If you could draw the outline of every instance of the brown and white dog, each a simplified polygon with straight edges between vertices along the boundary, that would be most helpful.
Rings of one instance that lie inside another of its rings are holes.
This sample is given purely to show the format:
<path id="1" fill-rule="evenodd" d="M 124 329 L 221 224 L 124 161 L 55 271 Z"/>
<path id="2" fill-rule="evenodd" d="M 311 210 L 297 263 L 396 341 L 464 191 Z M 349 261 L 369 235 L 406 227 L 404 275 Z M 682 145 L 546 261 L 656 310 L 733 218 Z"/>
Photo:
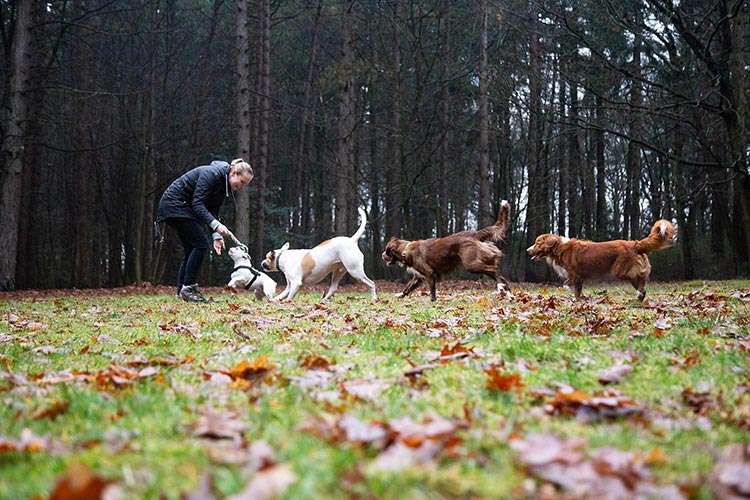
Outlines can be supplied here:
<path id="1" fill-rule="evenodd" d="M 398 297 L 405 297 L 425 281 L 429 283 L 431 300 L 436 300 L 436 283 L 445 275 L 461 267 L 472 273 L 484 274 L 496 280 L 498 292 L 503 290 L 512 297 L 509 282 L 499 273 L 498 266 L 502 253 L 495 244 L 504 239 L 509 225 L 510 211 L 509 202 L 502 200 L 495 224 L 478 230 L 461 231 L 445 237 L 413 241 L 402 240 L 394 237 L 389 240 L 381 256 L 388 266 L 398 264 L 407 268 L 413 277 Z"/>
<path id="2" fill-rule="evenodd" d="M 673 246 L 677 236 L 677 227 L 667 220 L 659 220 L 654 225 L 649 235 L 642 240 L 616 240 L 604 242 L 595 242 L 569 238 L 551 234 L 544 234 L 537 237 L 534 244 L 526 250 L 533 260 L 545 258 L 565 281 L 565 285 L 572 285 L 576 299 L 580 299 L 584 281 L 611 276 L 617 279 L 630 282 L 637 291 L 637 297 L 641 302 L 646 297 L 645 286 L 651 270 L 648 254 Z"/>
<path id="3" fill-rule="evenodd" d="M 323 300 L 330 298 L 336 290 L 341 279 L 348 272 L 351 276 L 367 285 L 371 291 L 371 298 L 376 299 L 375 283 L 364 273 L 364 256 L 358 246 L 358 241 L 364 232 L 366 224 L 366 214 L 363 208 L 358 208 L 359 214 L 362 220 L 359 229 L 350 237 L 340 236 L 323 242 L 311 249 L 289 249 L 289 242 L 285 243 L 281 248 L 269 252 L 260 266 L 267 271 L 281 271 L 285 276 L 287 283 L 285 290 L 270 300 L 277 301 L 287 298 L 291 300 L 303 284 L 316 284 L 330 274 L 332 275 L 330 287 L 324 296 Z"/>
<path id="4" fill-rule="evenodd" d="M 266 274 L 257 270 L 252 267 L 252 261 L 249 254 L 242 248 L 238 246 L 229 249 L 228 253 L 235 265 L 229 282 L 224 288 L 235 294 L 239 288 L 253 291 L 256 299 L 261 300 L 265 297 L 272 298 L 276 291 L 276 282 Z"/>

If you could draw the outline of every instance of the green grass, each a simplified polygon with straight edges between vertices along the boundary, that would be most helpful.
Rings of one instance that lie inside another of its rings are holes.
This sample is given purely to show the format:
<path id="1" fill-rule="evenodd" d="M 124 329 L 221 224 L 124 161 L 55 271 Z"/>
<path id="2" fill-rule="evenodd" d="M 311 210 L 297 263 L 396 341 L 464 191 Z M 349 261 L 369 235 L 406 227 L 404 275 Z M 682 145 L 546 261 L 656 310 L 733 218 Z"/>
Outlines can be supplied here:
<path id="1" fill-rule="evenodd" d="M 523 468 L 508 440 L 540 432 L 587 439 L 586 453 L 608 446 L 645 455 L 658 448 L 666 458 L 649 465 L 655 484 L 700 483 L 715 467 L 715 451 L 730 443 L 749 443 L 750 303 L 730 296 L 737 290 L 750 291 L 750 281 L 650 284 L 646 306 L 640 306 L 626 286 L 590 286 L 588 303 L 577 303 L 562 289 L 523 287 L 511 301 L 485 290 L 454 292 L 439 287 L 437 303 L 422 294 L 399 300 L 383 292 L 373 304 L 365 293 L 339 293 L 329 302 L 318 306 L 319 294 L 299 294 L 294 303 L 257 303 L 250 294 L 232 297 L 216 291 L 213 303 L 197 305 L 176 302 L 172 295 L 80 295 L 0 299 L 0 499 L 47 498 L 59 477 L 74 463 L 86 465 L 99 476 L 118 482 L 128 498 L 179 498 L 196 490 L 201 474 L 208 473 L 219 498 L 240 492 L 254 475 L 250 444 L 264 440 L 275 452 L 274 462 L 289 464 L 297 477 L 282 496 L 289 499 L 379 499 L 506 498 L 524 496 L 524 483 L 533 475 Z M 391 472 L 376 467 L 391 440 L 399 440 L 391 424 L 407 416 L 420 425 L 438 416 L 450 420 L 457 427 L 439 453 L 422 463 Z M 563 385 L 594 395 L 611 389 L 641 405 L 640 418 L 617 417 L 581 422 L 575 416 L 548 411 Z M 246 427 L 235 442 L 195 436 L 194 428 L 208 410 L 235 414 Z M 387 426 L 390 440 L 382 444 L 354 441 L 330 425 L 316 432 L 312 421 L 337 422 L 344 417 L 355 417 L 365 424 Z M 507 392 L 488 386 L 487 368 L 501 364 L 500 373 L 521 375 L 522 386 Z M 634 369 L 613 387 L 599 384 L 599 374 L 624 355 Z M 265 365 L 266 376 L 226 383 L 216 382 L 244 362 Z M 26 430 L 47 440 L 34 450 L 14 450 Z M 318 356 L 330 363 L 316 386 L 306 362 Z M 690 407 L 682 393 L 687 389 L 706 395 L 704 407 Z M 122 370 L 151 370 L 144 377 L 127 380 L 112 378 Z M 441 350 L 461 346 L 468 355 L 439 358 Z M 413 378 L 403 375 L 415 366 L 434 364 Z M 712 498 L 709 486 L 695 488 L 697 498 Z"/>

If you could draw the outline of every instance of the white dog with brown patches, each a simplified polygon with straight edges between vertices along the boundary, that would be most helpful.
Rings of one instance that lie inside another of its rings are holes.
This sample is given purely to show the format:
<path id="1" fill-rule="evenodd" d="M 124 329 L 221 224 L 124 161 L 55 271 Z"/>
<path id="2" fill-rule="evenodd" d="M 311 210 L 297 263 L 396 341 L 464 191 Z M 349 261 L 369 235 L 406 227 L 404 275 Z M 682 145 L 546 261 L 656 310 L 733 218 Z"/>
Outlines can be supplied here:
<path id="1" fill-rule="evenodd" d="M 364 273 L 364 256 L 358 246 L 358 241 L 364 232 L 366 224 L 366 213 L 362 208 L 358 208 L 361 219 L 361 225 L 352 237 L 339 236 L 325 241 L 311 249 L 289 249 L 289 242 L 285 243 L 281 248 L 269 252 L 260 266 L 266 271 L 279 271 L 284 274 L 287 282 L 285 290 L 271 299 L 272 302 L 284 299 L 292 299 L 303 284 L 316 284 L 330 274 L 332 275 L 330 287 L 324 296 L 323 300 L 330 298 L 336 290 L 340 281 L 347 272 L 353 277 L 367 285 L 370 289 L 372 299 L 376 298 L 375 283 Z"/>

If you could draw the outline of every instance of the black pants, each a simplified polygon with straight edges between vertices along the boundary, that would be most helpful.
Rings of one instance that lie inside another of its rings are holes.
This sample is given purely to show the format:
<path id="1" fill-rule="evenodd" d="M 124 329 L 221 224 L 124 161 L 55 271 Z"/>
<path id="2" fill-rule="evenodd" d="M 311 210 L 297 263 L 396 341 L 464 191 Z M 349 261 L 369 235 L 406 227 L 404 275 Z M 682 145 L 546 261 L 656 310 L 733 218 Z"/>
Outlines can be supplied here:
<path id="1" fill-rule="evenodd" d="M 164 221 L 171 227 L 175 229 L 182 244 L 184 252 L 184 257 L 179 269 L 177 287 L 177 293 L 179 294 L 182 285 L 192 285 L 197 283 L 197 275 L 204 259 L 205 255 L 209 248 L 210 243 L 205 231 L 204 224 L 193 219 L 168 219 Z"/>

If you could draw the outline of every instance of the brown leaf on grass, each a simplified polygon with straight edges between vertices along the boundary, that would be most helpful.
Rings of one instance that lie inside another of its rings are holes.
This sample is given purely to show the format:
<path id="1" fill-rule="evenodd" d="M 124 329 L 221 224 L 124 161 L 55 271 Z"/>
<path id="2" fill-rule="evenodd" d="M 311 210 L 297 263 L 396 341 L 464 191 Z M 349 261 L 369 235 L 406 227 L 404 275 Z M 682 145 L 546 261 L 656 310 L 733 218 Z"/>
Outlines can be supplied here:
<path id="1" fill-rule="evenodd" d="M 31 452 L 49 451 L 51 446 L 48 438 L 36 436 L 30 429 L 26 428 L 22 430 L 20 439 L 16 440 L 0 436 L 0 453 L 20 451 Z"/>
<path id="2" fill-rule="evenodd" d="M 647 498 L 674 499 L 683 499 L 684 496 L 676 486 L 660 486 L 651 482 L 649 469 L 640 458 L 640 455 L 611 448 L 605 448 L 594 450 L 587 459 L 583 452 L 585 441 L 579 438 L 566 441 L 557 436 L 549 434 L 531 434 L 522 439 L 512 439 L 509 444 L 517 452 L 528 473 L 541 480 L 554 485 L 569 493 L 572 497 L 562 496 L 558 498 L 594 498 L 606 500 L 625 500 Z"/>
<path id="3" fill-rule="evenodd" d="M 397 441 L 376 457 L 372 464 L 373 468 L 380 471 L 397 471 L 414 466 L 430 462 L 439 454 L 443 447 L 441 443 L 433 441 L 423 441 L 419 446 L 415 447 L 409 446 L 402 442 Z"/>
<path id="4" fill-rule="evenodd" d="M 608 368 L 599 376 L 598 381 L 603 385 L 616 384 L 631 373 L 633 368 L 629 365 L 613 365 Z"/>
<path id="5" fill-rule="evenodd" d="M 532 466 L 538 466 L 556 462 L 567 464 L 572 464 L 577 463 L 584 457 L 582 450 L 586 444 L 586 440 L 578 438 L 565 441 L 559 437 L 553 434 L 534 434 L 527 435 L 524 439 L 511 439 L 509 443 L 510 447 L 520 453 L 520 458 L 525 465 Z"/>
<path id="6" fill-rule="evenodd" d="M 452 447 L 459 442 L 455 435 L 458 427 L 451 421 L 439 416 L 428 416 L 423 424 L 416 423 L 409 416 L 387 422 L 393 437 L 393 443 L 380 453 L 371 466 L 377 470 L 395 471 L 432 461 L 441 451 L 448 447 Z"/>
<path id="7" fill-rule="evenodd" d="M 677 368 L 688 367 L 696 365 L 700 363 L 700 353 L 697 349 L 693 348 L 682 358 L 673 358 L 669 360 L 672 366 Z"/>
<path id="8" fill-rule="evenodd" d="M 643 407 L 614 389 L 609 389 L 594 396 L 589 395 L 580 390 L 571 388 L 571 390 L 560 391 L 556 392 L 555 400 L 546 404 L 544 408 L 549 415 L 573 415 L 581 423 L 625 417 L 637 417 L 643 413 Z"/>
<path id="9" fill-rule="evenodd" d="M 286 490 L 297 478 L 289 465 L 285 464 L 279 464 L 267 468 L 257 472 L 243 490 L 238 494 L 227 497 L 227 500 L 271 500 L 280 497 Z"/>
<path id="10" fill-rule="evenodd" d="M 301 366 L 306 369 L 311 370 L 325 370 L 335 363 L 322 356 L 314 356 L 310 355 L 302 359 Z"/>
<path id="11" fill-rule="evenodd" d="M 342 389 L 345 394 L 361 400 L 370 401 L 377 399 L 383 391 L 389 388 L 392 384 L 389 382 L 382 380 L 367 380 L 362 379 L 358 380 L 345 381 L 340 384 Z"/>
<path id="12" fill-rule="evenodd" d="M 684 389 L 681 394 L 683 402 L 688 405 L 695 414 L 705 416 L 710 410 L 718 410 L 720 407 L 720 402 L 716 401 L 710 392 L 694 392 L 691 386 L 685 389 Z"/>
<path id="13" fill-rule="evenodd" d="M 338 420 L 337 426 L 343 437 L 347 441 L 353 443 L 365 444 L 376 443 L 382 443 L 385 439 L 387 435 L 385 427 L 381 424 L 377 423 L 366 423 L 351 415 L 345 415 Z"/>
<path id="14" fill-rule="evenodd" d="M 488 390 L 500 392 L 509 392 L 513 391 L 518 393 L 525 385 L 521 380 L 521 375 L 517 373 L 500 373 L 498 370 L 497 365 L 493 365 L 488 369 L 482 371 L 488 376 L 487 385 Z"/>
<path id="15" fill-rule="evenodd" d="M 98 476 L 86 466 L 78 463 L 73 463 L 63 475 L 58 478 L 51 494 L 48 500 L 95 500 L 104 499 L 107 491 L 113 483 L 112 480 Z"/>
<path id="16" fill-rule="evenodd" d="M 395 434 L 395 438 L 402 441 L 409 446 L 417 446 L 426 440 L 443 440 L 453 435 L 457 430 L 457 426 L 451 421 L 439 416 L 427 416 L 424 424 L 418 424 L 409 417 L 405 417 L 388 422 L 389 427 Z"/>
<path id="17" fill-rule="evenodd" d="M 274 364 L 269 364 L 267 355 L 263 355 L 254 361 L 250 362 L 243 360 L 230 371 L 220 371 L 220 372 L 230 376 L 234 380 L 256 381 L 264 378 L 272 373 L 276 368 Z"/>
<path id="18" fill-rule="evenodd" d="M 349 442 L 358 445 L 367 445 L 374 444 L 377 449 L 381 449 L 388 435 L 386 425 L 378 423 L 367 423 L 351 415 L 345 415 L 337 419 L 330 415 L 325 414 L 321 415 L 307 415 L 303 423 L 299 426 L 298 431 L 306 432 L 320 439 L 330 443 Z"/>
<path id="19" fill-rule="evenodd" d="M 477 357 L 473 347 L 464 347 L 461 342 L 457 342 L 452 346 L 447 344 L 443 346 L 438 357 L 433 361 L 438 361 L 442 363 L 449 363 L 453 360 L 468 357 Z"/>
<path id="20" fill-rule="evenodd" d="M 153 367 L 147 367 L 141 370 L 133 369 L 124 366 L 112 365 L 110 367 L 93 373 L 87 373 L 87 380 L 94 383 L 100 390 L 111 390 L 121 388 L 131 384 L 139 379 L 151 377 L 158 374 L 159 370 Z"/>
<path id="21" fill-rule="evenodd" d="M 34 410 L 30 416 L 33 419 L 49 419 L 54 420 L 58 416 L 66 412 L 70 405 L 69 401 L 59 401 L 59 400 L 45 406 L 42 406 Z"/>
<path id="22" fill-rule="evenodd" d="M 750 498 L 750 444 L 730 444 L 723 448 L 710 476 L 711 490 L 717 500 L 746 500 Z"/>
<path id="23" fill-rule="evenodd" d="M 240 416 L 235 412 L 221 413 L 213 409 L 208 409 L 201 417 L 199 421 L 193 424 L 193 435 L 197 437 L 201 437 L 213 439 L 229 439 L 238 442 L 242 439 L 243 432 L 248 428 L 247 424 L 239 420 Z"/>

